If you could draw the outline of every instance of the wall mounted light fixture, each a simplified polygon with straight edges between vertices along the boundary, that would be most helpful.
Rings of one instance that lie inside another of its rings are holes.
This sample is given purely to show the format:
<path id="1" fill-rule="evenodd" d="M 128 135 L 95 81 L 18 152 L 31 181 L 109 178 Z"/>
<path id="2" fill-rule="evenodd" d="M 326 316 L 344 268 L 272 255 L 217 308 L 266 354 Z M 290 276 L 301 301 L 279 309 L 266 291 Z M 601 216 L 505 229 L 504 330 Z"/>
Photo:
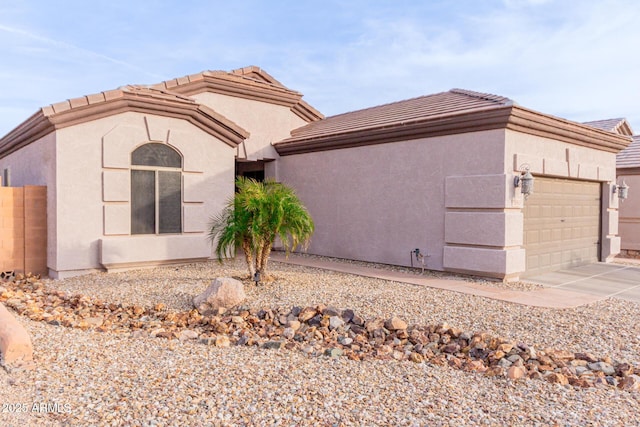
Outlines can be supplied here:
<path id="1" fill-rule="evenodd" d="M 624 201 L 628 196 L 628 191 L 629 187 L 623 179 L 622 184 L 618 185 L 614 184 L 613 187 L 613 193 L 616 194 L 617 192 L 619 200 Z"/>
<path id="2" fill-rule="evenodd" d="M 525 170 L 521 174 L 514 177 L 514 187 L 520 187 L 522 193 L 526 199 L 530 194 L 533 194 L 533 190 L 534 178 L 530 172 L 530 168 L 528 164 L 520 165 L 520 170 Z"/>

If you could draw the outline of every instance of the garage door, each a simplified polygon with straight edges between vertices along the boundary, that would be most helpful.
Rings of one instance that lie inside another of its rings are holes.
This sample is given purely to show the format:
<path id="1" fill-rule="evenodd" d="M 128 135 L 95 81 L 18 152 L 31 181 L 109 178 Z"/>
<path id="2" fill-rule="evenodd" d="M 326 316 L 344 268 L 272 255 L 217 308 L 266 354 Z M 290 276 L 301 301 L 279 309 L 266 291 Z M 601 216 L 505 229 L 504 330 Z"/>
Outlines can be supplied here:
<path id="1" fill-rule="evenodd" d="M 599 183 L 537 177 L 534 183 L 534 192 L 524 203 L 524 245 L 526 252 L 526 277 L 546 272 L 598 261 L 599 251 L 601 191 Z"/>

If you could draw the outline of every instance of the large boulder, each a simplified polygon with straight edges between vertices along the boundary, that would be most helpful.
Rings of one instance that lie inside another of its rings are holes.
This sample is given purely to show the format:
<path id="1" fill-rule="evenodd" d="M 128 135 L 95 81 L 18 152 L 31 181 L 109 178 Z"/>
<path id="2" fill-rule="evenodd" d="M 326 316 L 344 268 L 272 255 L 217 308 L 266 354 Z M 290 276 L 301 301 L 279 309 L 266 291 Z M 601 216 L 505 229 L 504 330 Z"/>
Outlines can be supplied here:
<path id="1" fill-rule="evenodd" d="M 242 282 L 232 278 L 224 277 L 220 277 L 215 279 L 212 283 L 204 292 L 193 299 L 194 307 L 203 315 L 211 314 L 215 312 L 220 308 L 230 308 L 243 302 L 246 298 Z"/>
<path id="2" fill-rule="evenodd" d="M 3 366 L 8 367 L 17 367 L 30 364 L 33 360 L 33 349 L 30 337 L 24 328 L 5 307 L 4 305 L 0 303 L 0 350 Z"/>

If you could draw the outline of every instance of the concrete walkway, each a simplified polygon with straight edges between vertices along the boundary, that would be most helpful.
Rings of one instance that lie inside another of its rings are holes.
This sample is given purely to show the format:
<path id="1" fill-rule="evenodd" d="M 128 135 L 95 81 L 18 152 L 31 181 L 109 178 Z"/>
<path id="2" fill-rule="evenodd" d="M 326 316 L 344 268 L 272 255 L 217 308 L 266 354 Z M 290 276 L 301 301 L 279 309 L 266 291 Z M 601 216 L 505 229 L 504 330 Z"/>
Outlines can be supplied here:
<path id="1" fill-rule="evenodd" d="M 287 259 L 282 252 L 275 252 L 270 255 L 272 261 L 323 269 L 362 276 L 418 285 L 490 298 L 529 306 L 553 308 L 572 308 L 602 300 L 607 296 L 595 295 L 556 288 L 544 288 L 531 291 L 522 291 L 505 289 L 463 280 L 437 278 L 368 267 L 324 259 L 312 258 L 291 254 Z"/>
<path id="2" fill-rule="evenodd" d="M 640 265 L 632 260 L 625 260 L 627 265 L 616 263 L 594 263 L 547 273 L 526 280 L 530 282 L 541 284 L 546 287 L 565 290 L 598 296 L 604 298 L 614 297 L 640 303 Z"/>

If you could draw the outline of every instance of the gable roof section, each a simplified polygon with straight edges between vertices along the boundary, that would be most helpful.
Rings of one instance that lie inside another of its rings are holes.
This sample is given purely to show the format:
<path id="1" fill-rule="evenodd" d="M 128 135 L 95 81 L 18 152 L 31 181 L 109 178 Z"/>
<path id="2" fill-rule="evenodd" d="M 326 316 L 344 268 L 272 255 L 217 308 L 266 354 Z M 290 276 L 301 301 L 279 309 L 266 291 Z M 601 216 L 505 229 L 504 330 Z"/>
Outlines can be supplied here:
<path id="1" fill-rule="evenodd" d="M 616 160 L 616 164 L 618 169 L 636 168 L 640 168 L 640 135 L 635 135 L 637 136 L 633 136 L 633 140 L 631 144 L 625 149 L 618 154 Z"/>
<path id="2" fill-rule="evenodd" d="M 313 122 L 325 117 L 302 99 L 302 94 L 286 87 L 262 69 L 255 66 L 250 66 L 230 71 L 204 71 L 199 73 L 165 81 L 151 86 L 155 88 L 189 96 L 207 91 L 220 94 L 265 102 L 289 107 L 291 111 L 307 122 Z"/>
<path id="3" fill-rule="evenodd" d="M 329 117 L 323 120 L 314 122 L 292 131 L 291 137 L 273 144 L 280 155 L 286 155 L 400 141 L 404 140 L 504 128 L 612 152 L 617 152 L 628 146 L 631 140 L 627 137 L 530 110 L 519 106 L 510 99 L 500 96 L 459 89 L 453 89 L 449 91 L 410 99 Z"/>
<path id="4" fill-rule="evenodd" d="M 133 111 L 183 119 L 186 120 L 229 145 L 235 147 L 248 137 L 249 133 L 236 124 L 207 107 L 199 104 L 190 98 L 159 89 L 137 86 L 125 86 L 118 89 L 72 99 L 42 108 L 16 128 L 0 139 L 0 158 L 7 155 L 55 130 L 124 112 Z"/>
<path id="5" fill-rule="evenodd" d="M 624 118 L 616 118 L 610 119 L 585 122 L 583 124 L 607 131 L 623 135 L 629 136 L 633 136 L 633 131 L 628 121 Z"/>

